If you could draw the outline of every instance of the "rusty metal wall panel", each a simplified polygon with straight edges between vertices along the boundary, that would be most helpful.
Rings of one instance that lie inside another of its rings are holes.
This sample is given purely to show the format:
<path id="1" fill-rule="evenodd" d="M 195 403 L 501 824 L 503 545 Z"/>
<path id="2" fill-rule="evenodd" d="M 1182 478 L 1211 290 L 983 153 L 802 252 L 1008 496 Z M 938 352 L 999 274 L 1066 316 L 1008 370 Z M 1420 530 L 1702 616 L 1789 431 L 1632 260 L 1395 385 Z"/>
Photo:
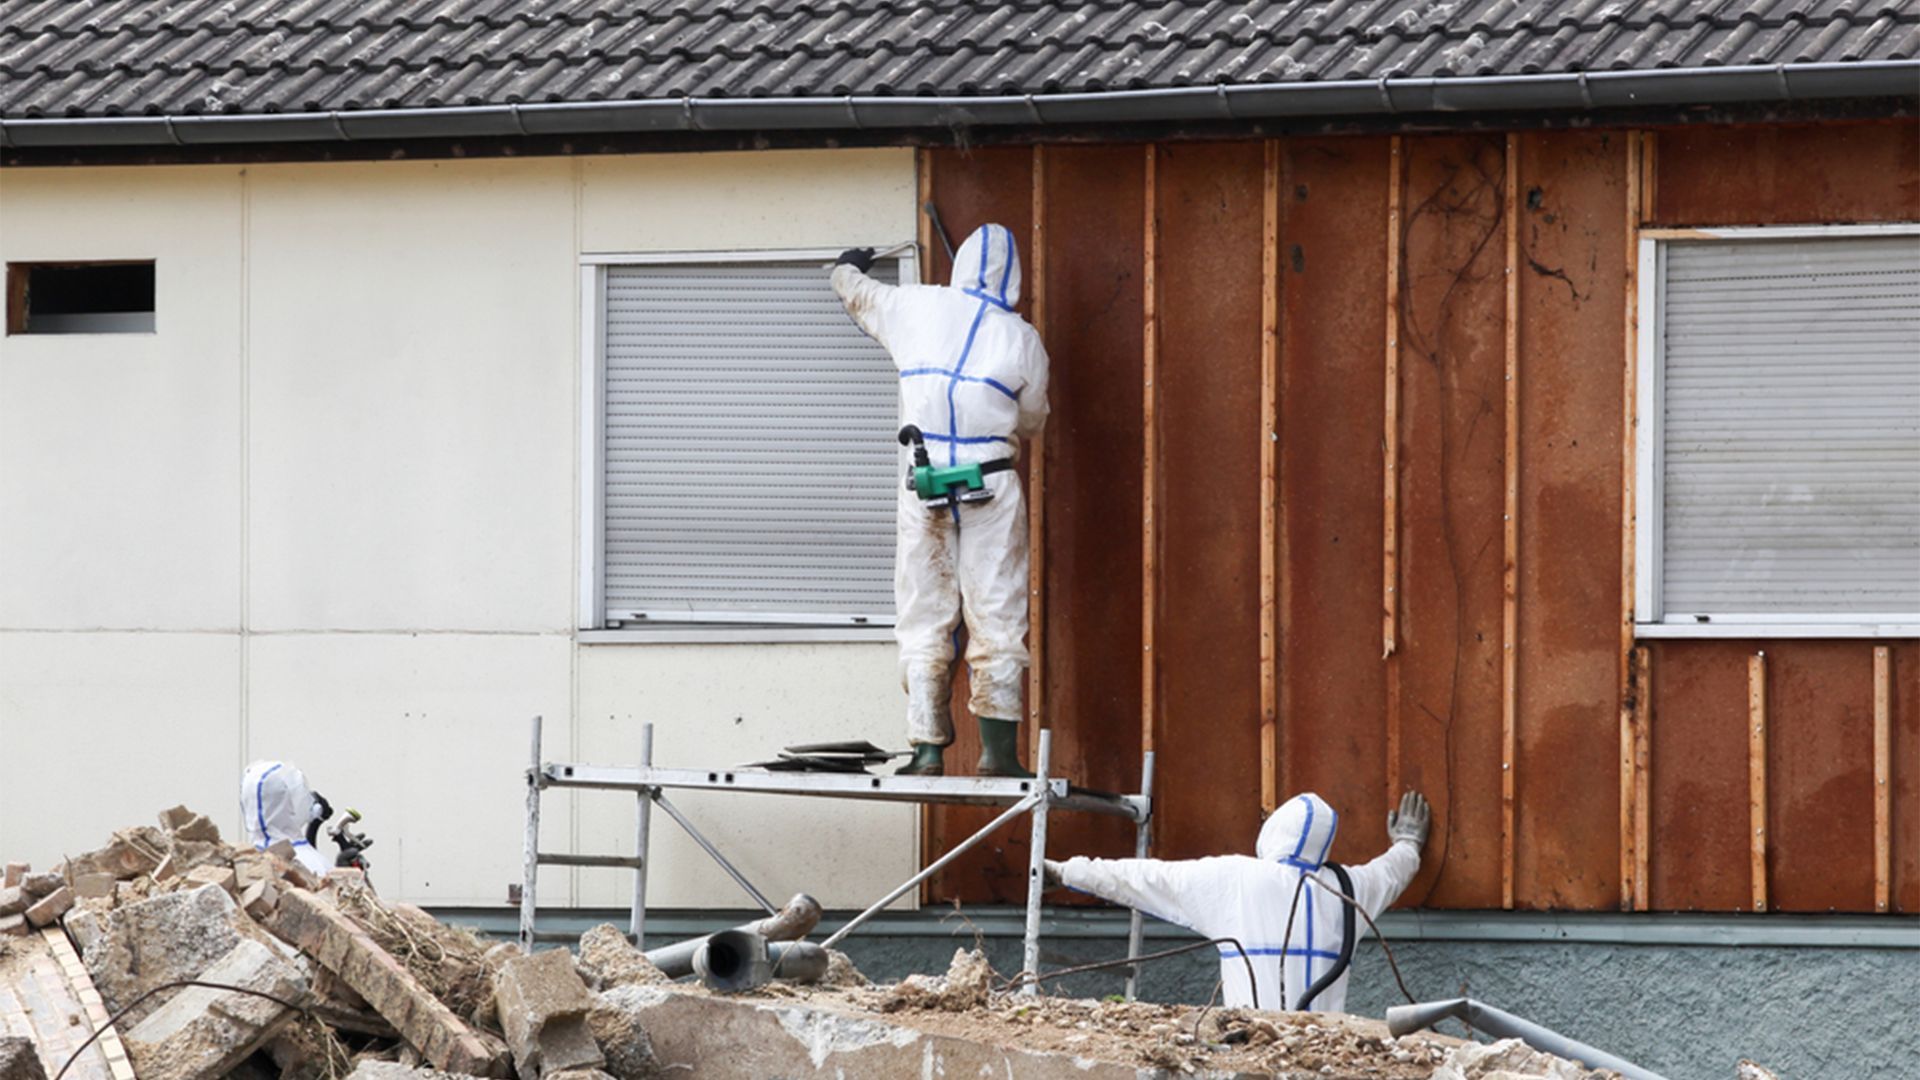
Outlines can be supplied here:
<path id="1" fill-rule="evenodd" d="M 1143 294 L 1145 154 L 1142 146 L 1056 147 L 1047 148 L 1047 298 L 1051 371 L 1046 497 L 1047 711 L 1055 732 L 1055 770 L 1086 786 L 1116 791 L 1139 790 L 1141 757 L 1141 561 L 1143 429 Z M 1118 819 L 1062 814 L 1052 819 L 1049 848 L 1059 854 L 1131 855 L 1134 829 Z"/>
<path id="2" fill-rule="evenodd" d="M 1743 910 L 1751 907 L 1748 828 L 1747 662 L 1757 646 L 1747 641 L 1665 641 L 1650 643 L 1653 692 L 1651 705 L 1649 905 L 1655 910 Z"/>
<path id="3" fill-rule="evenodd" d="M 1280 291 L 1279 520 L 1276 566 L 1280 578 L 1279 703 L 1280 796 L 1315 790 L 1341 811 L 1349 824 L 1339 832 L 1332 856 L 1356 863 L 1376 855 L 1384 843 L 1376 822 L 1387 808 L 1385 717 L 1386 703 L 1380 615 L 1383 450 L 1388 141 L 1385 137 L 1284 140 L 1280 192 Z"/>
<path id="4" fill-rule="evenodd" d="M 1907 120 L 1890 122 L 1779 126 L 1705 127 L 1662 130 L 1658 138 L 1654 221 L 1673 226 L 1900 221 L 1920 220 L 1920 126 Z"/>
<path id="5" fill-rule="evenodd" d="M 1890 675 L 1892 820 L 1891 900 L 1893 909 L 1905 913 L 1920 913 L 1920 642 L 1903 642 L 1892 646 Z"/>
<path id="6" fill-rule="evenodd" d="M 1032 222 L 1032 152 L 1024 148 L 991 148 L 966 151 L 938 150 L 926 152 L 932 180 L 932 196 L 956 247 L 977 227 L 991 222 L 1007 226 L 1019 243 L 1025 269 L 1032 261 L 1026 249 Z M 1002 830 L 930 881 L 927 897 L 936 902 L 958 898 L 971 902 L 991 902 L 1024 895 L 1028 860 L 1028 829 L 1023 819 Z M 923 817 L 928 852 L 943 852 L 991 820 L 993 811 L 966 807 L 929 807 Z M 970 774 L 979 753 L 978 729 L 966 707 L 970 690 L 964 663 L 957 664 L 952 703 L 956 739 L 946 752 L 950 771 L 955 774 Z M 922 280 L 945 285 L 950 276 L 951 263 L 936 236 L 928 252 Z M 1023 291 L 1021 314 L 1031 313 L 1032 282 Z"/>
<path id="7" fill-rule="evenodd" d="M 1618 753 L 1621 459 L 1624 278 L 1620 266 L 1626 242 L 1626 154 L 1618 133 L 1554 132 L 1521 136 L 1518 169 L 1518 321 L 1519 467 L 1515 796 L 1515 907 L 1604 910 L 1619 898 Z"/>
<path id="8" fill-rule="evenodd" d="M 1498 137 L 1432 137 L 1407 141 L 1401 320 L 1399 620 L 1399 700 L 1387 703 L 1399 716 L 1402 785 L 1425 791 L 1435 809 L 1434 831 L 1422 869 L 1407 895 L 1428 907 L 1500 907 L 1502 893 L 1501 710 L 1504 472 L 1504 146 Z"/>
<path id="9" fill-rule="evenodd" d="M 1769 900 L 1774 911 L 1833 911 L 1874 911 L 1873 698 L 1872 644 L 1858 641 L 1786 641 L 1767 644 L 1768 828 Z"/>
<path id="10" fill-rule="evenodd" d="M 1170 144 L 1159 149 L 1157 168 L 1159 327 L 1156 406 L 1159 428 L 1157 568 L 1155 615 L 1157 788 L 1154 850 L 1164 857 L 1192 857 L 1230 852 L 1251 853 L 1262 815 L 1259 741 L 1261 318 L 1264 147 L 1259 142 Z"/>

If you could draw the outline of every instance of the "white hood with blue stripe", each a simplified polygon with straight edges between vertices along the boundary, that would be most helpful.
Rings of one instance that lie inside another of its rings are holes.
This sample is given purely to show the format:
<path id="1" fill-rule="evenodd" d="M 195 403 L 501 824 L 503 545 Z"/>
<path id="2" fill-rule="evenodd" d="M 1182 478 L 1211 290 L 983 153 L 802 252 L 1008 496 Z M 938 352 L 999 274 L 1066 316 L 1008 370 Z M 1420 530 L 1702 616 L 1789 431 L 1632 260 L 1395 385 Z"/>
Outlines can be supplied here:
<path id="1" fill-rule="evenodd" d="M 323 875 L 332 868 L 332 862 L 306 842 L 305 832 L 313 811 L 314 799 L 304 774 L 296 766 L 278 761 L 256 761 L 243 774 L 240 795 L 242 818 L 248 839 L 256 849 L 263 850 L 282 839 L 294 846 L 296 858 L 310 870 Z"/>

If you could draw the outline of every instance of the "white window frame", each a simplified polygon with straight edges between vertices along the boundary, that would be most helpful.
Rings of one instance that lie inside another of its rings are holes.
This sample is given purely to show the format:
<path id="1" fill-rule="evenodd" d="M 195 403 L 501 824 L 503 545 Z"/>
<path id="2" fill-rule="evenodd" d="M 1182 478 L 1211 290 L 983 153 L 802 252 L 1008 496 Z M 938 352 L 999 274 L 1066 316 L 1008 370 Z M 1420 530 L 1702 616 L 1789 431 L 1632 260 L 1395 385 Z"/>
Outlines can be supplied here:
<path id="1" fill-rule="evenodd" d="M 1664 443 L 1664 356 L 1661 349 L 1660 302 L 1668 245 L 1693 241 L 1728 241 L 1920 235 L 1920 221 L 1869 225 L 1767 226 L 1643 229 L 1638 232 L 1637 273 L 1637 362 L 1636 366 L 1634 623 L 1636 636 L 1647 638 L 1920 638 L 1920 612 L 1893 614 L 1866 621 L 1856 614 L 1721 613 L 1703 622 L 1693 614 L 1665 612 L 1661 592 L 1662 578 Z"/>
<path id="2" fill-rule="evenodd" d="M 604 425 L 605 421 L 605 375 L 601 359 L 605 338 L 606 269 L 617 266 L 694 263 L 833 262 L 845 248 L 866 246 L 899 260 L 901 283 L 918 283 L 920 270 L 916 244 L 884 241 L 831 248 L 792 248 L 600 253 L 586 253 L 579 257 L 581 308 L 580 341 L 580 491 L 578 639 L 587 644 L 645 643 L 892 641 L 893 612 L 872 616 L 847 616 L 827 622 L 808 616 L 730 612 L 676 612 L 617 627 L 607 626 L 604 559 L 605 495 Z"/>

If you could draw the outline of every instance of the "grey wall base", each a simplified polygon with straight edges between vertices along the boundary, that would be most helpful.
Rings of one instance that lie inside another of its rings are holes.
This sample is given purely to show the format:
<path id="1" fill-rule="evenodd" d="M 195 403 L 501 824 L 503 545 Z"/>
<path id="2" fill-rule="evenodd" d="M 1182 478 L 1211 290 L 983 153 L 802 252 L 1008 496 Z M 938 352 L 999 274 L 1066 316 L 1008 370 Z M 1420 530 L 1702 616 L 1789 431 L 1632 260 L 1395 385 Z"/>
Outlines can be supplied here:
<path id="1" fill-rule="evenodd" d="M 1920 1077 L 1920 923 L 1910 918 L 1723 919 L 1682 916 L 1536 916 L 1490 913 L 1436 924 L 1431 916 L 1394 918 L 1383 925 L 1408 986 L 1422 1000 L 1469 995 L 1674 1078 L 1733 1078 L 1736 1061 L 1746 1056 L 1776 1070 L 1784 1079 Z M 982 942 L 996 971 L 1012 973 L 1022 966 L 1017 912 L 970 908 L 966 920 L 932 911 L 884 916 L 844 943 L 857 965 L 876 981 L 945 970 L 955 948 Z M 1122 913 L 1052 910 L 1043 944 L 1042 970 L 1124 956 L 1126 925 Z M 1141 996 L 1150 1001 L 1200 1003 L 1213 995 L 1219 965 L 1207 950 L 1150 964 L 1142 975 Z M 1368 938 L 1356 951 L 1348 1010 L 1375 1018 L 1402 1001 L 1378 943 Z M 746 912 L 660 913 L 649 919 L 649 946 L 739 922 Z M 1117 969 L 1048 984 L 1074 996 L 1098 997 L 1121 992 L 1123 976 Z M 541 929 L 580 931 L 598 921 L 624 922 L 624 912 L 542 912 Z M 470 909 L 437 913 L 511 937 L 513 915 L 504 909 Z M 1196 939 L 1161 923 L 1149 931 L 1147 952 Z M 829 915 L 822 932 L 845 920 Z"/>

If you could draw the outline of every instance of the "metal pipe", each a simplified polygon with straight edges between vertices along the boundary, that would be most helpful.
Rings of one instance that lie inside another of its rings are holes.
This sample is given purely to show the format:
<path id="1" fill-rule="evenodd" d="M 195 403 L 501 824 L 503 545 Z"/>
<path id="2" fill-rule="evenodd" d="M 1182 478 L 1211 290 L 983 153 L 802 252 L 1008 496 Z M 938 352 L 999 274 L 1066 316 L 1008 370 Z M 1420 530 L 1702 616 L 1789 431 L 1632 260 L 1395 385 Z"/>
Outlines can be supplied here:
<path id="1" fill-rule="evenodd" d="M 1625 1060 L 1479 1001 L 1463 998 L 1392 1007 L 1387 1010 L 1386 1020 L 1390 1033 L 1396 1037 L 1430 1027 L 1442 1019 L 1458 1019 L 1497 1038 L 1518 1038 L 1536 1050 L 1577 1061 L 1593 1069 L 1610 1069 L 1631 1080 L 1665 1080 L 1661 1076 Z"/>
<path id="2" fill-rule="evenodd" d="M 663 792 L 655 789 L 652 795 L 653 801 L 669 814 L 707 854 L 769 914 L 776 912 L 775 906 L 701 833 L 693 825 L 666 797 Z"/>
<path id="3" fill-rule="evenodd" d="M 1141 795 L 1147 801 L 1148 813 L 1136 823 L 1135 858 L 1147 858 L 1150 845 L 1151 803 L 1155 762 L 1155 751 L 1147 751 L 1143 757 Z M 1143 913 L 1136 907 L 1129 910 L 1127 956 L 1132 958 L 1140 955 L 1144 926 Z M 1138 981 L 1141 969 L 1139 964 L 1129 965 L 1124 994 L 1128 1001 L 1136 1000 Z"/>
<path id="4" fill-rule="evenodd" d="M 636 828 L 635 857 L 638 861 L 635 872 L 631 902 L 629 930 L 636 948 L 645 950 L 646 896 L 647 891 L 652 797 L 652 790 L 641 790 L 636 795 Z M 653 723 L 647 722 L 642 725 L 640 765 L 644 768 L 651 767 L 653 758 Z"/>
<path id="5" fill-rule="evenodd" d="M 720 992 L 741 992 L 758 988 L 777 978 L 791 982 L 810 983 L 820 981 L 828 969 L 830 956 L 824 947 L 812 942 L 790 942 L 770 943 L 759 935 L 743 930 L 722 931 L 703 940 L 691 963 L 705 986 Z"/>
<path id="6" fill-rule="evenodd" d="M 824 947 L 831 948 L 883 909 L 998 829 L 1041 802 L 1043 795 L 1037 792 L 1026 796 L 1010 806 L 993 820 L 838 929 L 822 943 Z"/>
<path id="7" fill-rule="evenodd" d="M 767 918 L 744 924 L 718 933 L 739 932 L 753 934 L 766 940 L 780 942 L 798 940 L 813 930 L 821 920 L 823 912 L 820 903 L 809 894 L 797 894 L 779 911 Z M 709 934 L 647 951 L 645 957 L 667 975 L 677 978 L 695 972 L 694 959 L 698 951 L 713 935 Z"/>
<path id="8" fill-rule="evenodd" d="M 1873 97 L 1914 98 L 1920 59 L 1492 76 L 1424 77 L 1202 86 L 1086 93 L 967 96 L 870 96 L 755 98 L 676 97 L 644 100 L 150 117 L 66 117 L 0 120 L 0 145 L 23 147 L 199 144 L 764 129 L 932 128 L 1217 120 L 1224 114 L 1241 119 L 1510 110 L 1587 109 Z"/>
<path id="9" fill-rule="evenodd" d="M 532 718 L 530 764 L 526 773 L 525 832 L 523 856 L 523 877 L 520 901 L 519 939 L 523 953 L 532 953 L 535 942 L 536 900 L 539 859 L 538 847 L 543 773 L 541 767 L 542 733 L 543 718 L 538 715 Z"/>
<path id="10" fill-rule="evenodd" d="M 1043 729 L 1040 733 L 1036 767 L 1036 782 L 1042 795 L 1032 810 L 1029 875 L 1023 947 L 1023 971 L 1030 981 L 1021 989 L 1025 995 L 1038 994 L 1039 942 L 1041 919 L 1041 901 L 1044 890 L 1044 869 L 1050 799 L 1047 795 L 1051 760 L 1051 730 Z"/>

